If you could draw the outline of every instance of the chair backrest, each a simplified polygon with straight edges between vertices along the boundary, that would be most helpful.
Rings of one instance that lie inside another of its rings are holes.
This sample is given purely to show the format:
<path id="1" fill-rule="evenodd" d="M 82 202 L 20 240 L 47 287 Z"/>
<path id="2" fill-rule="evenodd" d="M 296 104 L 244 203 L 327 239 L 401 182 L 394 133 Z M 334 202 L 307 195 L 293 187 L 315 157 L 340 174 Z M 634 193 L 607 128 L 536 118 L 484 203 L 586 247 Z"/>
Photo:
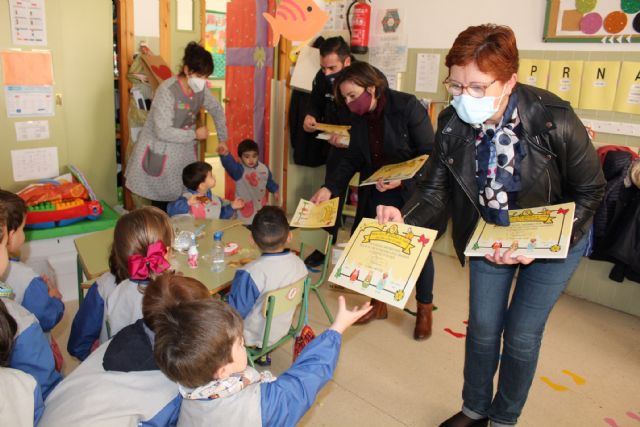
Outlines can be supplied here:
<path id="1" fill-rule="evenodd" d="M 299 242 L 306 247 L 310 247 L 317 250 L 325 255 L 329 252 L 331 248 L 331 244 L 330 240 L 332 236 L 327 232 L 323 229 L 300 229 L 298 239 Z"/>
<path id="2" fill-rule="evenodd" d="M 304 283 L 306 279 L 306 276 L 288 286 L 271 291 L 266 294 L 263 309 L 263 315 L 267 317 L 270 299 L 274 300 L 272 310 L 272 316 L 277 316 L 282 314 L 291 312 L 294 309 L 302 302 L 304 290 Z"/>

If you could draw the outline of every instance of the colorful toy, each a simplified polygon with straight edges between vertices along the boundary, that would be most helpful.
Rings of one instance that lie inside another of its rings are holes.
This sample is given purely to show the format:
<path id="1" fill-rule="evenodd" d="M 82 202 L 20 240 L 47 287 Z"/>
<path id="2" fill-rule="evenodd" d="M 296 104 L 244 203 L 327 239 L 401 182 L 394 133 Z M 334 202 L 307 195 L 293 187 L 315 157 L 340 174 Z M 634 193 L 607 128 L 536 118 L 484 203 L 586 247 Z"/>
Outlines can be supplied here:
<path id="1" fill-rule="evenodd" d="M 26 229 L 42 229 L 68 225 L 85 219 L 96 220 L 103 213 L 103 208 L 82 173 L 71 164 L 68 168 L 74 179 L 70 180 L 60 177 L 54 180 L 48 180 L 35 184 L 31 184 L 17 194 L 24 200 L 27 205 Z"/>

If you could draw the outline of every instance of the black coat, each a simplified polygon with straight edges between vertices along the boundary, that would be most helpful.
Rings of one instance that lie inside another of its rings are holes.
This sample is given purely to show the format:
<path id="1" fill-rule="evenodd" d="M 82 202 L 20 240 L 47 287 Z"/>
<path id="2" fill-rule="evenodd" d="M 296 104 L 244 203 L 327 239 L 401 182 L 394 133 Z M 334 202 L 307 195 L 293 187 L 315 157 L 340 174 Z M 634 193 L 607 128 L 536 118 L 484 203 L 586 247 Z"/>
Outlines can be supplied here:
<path id="1" fill-rule="evenodd" d="M 384 95 L 386 100 L 383 111 L 384 129 L 383 147 L 386 164 L 392 164 L 408 160 L 423 154 L 431 153 L 433 146 L 434 134 L 431 122 L 425 109 L 418 101 L 414 95 L 387 89 Z M 352 114 L 351 118 L 350 141 L 349 147 L 338 152 L 339 158 L 332 159 L 335 163 L 335 168 L 326 176 L 324 186 L 330 190 L 333 197 L 339 196 L 346 188 L 349 182 L 355 173 L 359 172 L 361 180 L 368 178 L 375 170 L 372 164 L 369 143 L 369 133 L 367 121 L 364 117 Z M 363 216 L 372 190 L 372 186 L 359 187 L 358 196 L 358 204 L 355 223 L 356 226 Z M 407 193 L 407 200 L 415 187 L 415 182 L 423 175 L 421 170 L 414 178 L 403 182 L 403 191 Z"/>
<path id="2" fill-rule="evenodd" d="M 548 91 L 525 85 L 518 84 L 514 90 L 518 97 L 518 110 L 523 131 L 522 144 L 526 154 L 521 164 L 522 190 L 518 193 L 517 202 L 520 209 L 567 202 L 576 202 L 572 242 L 578 241 L 590 227 L 593 216 L 603 197 L 605 182 L 598 159 L 584 126 L 566 101 L 562 100 Z M 448 107 L 439 116 L 434 152 L 427 161 L 424 179 L 420 181 L 417 191 L 402 210 L 406 223 L 429 227 L 436 218 L 439 212 L 449 204 L 452 214 L 452 235 L 455 249 L 460 260 L 464 265 L 464 251 L 479 218 L 478 190 L 475 177 L 475 131 L 472 126 L 459 119 L 453 107 Z"/>

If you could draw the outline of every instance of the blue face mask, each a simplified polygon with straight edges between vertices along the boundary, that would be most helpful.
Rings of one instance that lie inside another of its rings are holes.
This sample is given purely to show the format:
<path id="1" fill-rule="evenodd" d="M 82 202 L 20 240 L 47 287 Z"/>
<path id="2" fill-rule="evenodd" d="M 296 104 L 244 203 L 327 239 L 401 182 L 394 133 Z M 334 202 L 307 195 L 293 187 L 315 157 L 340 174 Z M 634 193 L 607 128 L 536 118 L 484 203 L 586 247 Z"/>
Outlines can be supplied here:
<path id="1" fill-rule="evenodd" d="M 487 96 L 480 98 L 476 98 L 466 94 L 462 94 L 457 96 L 453 96 L 451 104 L 454 108 L 460 119 L 469 124 L 476 125 L 483 123 L 494 115 L 498 110 L 502 100 L 506 86 L 505 84 L 500 98 L 493 96 Z M 498 103 L 494 102 L 498 98 Z"/>

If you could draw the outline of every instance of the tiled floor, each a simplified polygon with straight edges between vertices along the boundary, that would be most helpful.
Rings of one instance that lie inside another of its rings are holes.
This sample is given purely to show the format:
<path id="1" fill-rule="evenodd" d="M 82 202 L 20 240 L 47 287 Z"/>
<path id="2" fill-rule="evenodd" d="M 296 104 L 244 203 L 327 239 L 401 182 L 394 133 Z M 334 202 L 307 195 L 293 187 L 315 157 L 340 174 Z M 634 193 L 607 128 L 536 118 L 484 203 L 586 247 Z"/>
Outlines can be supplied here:
<path id="1" fill-rule="evenodd" d="M 414 317 L 392 308 L 388 319 L 350 328 L 345 334 L 339 364 L 333 380 L 322 390 L 315 404 L 301 422 L 300 426 L 364 426 L 368 427 L 435 426 L 459 409 L 461 404 L 462 370 L 464 351 L 464 340 L 444 332 L 444 327 L 464 334 L 468 302 L 468 272 L 453 258 L 435 254 L 436 268 L 434 334 L 427 342 L 417 342 L 412 339 Z M 544 338 L 537 373 L 519 426 L 640 426 L 640 319 L 594 304 L 568 296 L 562 296 L 551 315 Z M 328 321 L 316 298 L 311 296 L 310 319 L 313 328 L 318 334 L 328 326 Z M 273 354 L 272 372 L 278 374 L 290 365 L 292 344 L 287 344 Z M 54 332 L 61 345 L 66 347 L 69 319 L 78 307 L 70 302 L 63 323 Z M 324 293 L 334 311 L 337 305 L 337 292 L 325 288 Z M 349 305 L 363 303 L 365 298 L 351 294 L 346 296 Z M 546 377 L 552 382 L 567 388 L 557 392 L 539 378 Z M 583 384 L 577 384 L 564 370 L 578 375 L 587 381 Z M 72 362 L 67 355 L 65 371 L 72 369 Z M 604 422 L 609 417 L 615 424 Z"/>

